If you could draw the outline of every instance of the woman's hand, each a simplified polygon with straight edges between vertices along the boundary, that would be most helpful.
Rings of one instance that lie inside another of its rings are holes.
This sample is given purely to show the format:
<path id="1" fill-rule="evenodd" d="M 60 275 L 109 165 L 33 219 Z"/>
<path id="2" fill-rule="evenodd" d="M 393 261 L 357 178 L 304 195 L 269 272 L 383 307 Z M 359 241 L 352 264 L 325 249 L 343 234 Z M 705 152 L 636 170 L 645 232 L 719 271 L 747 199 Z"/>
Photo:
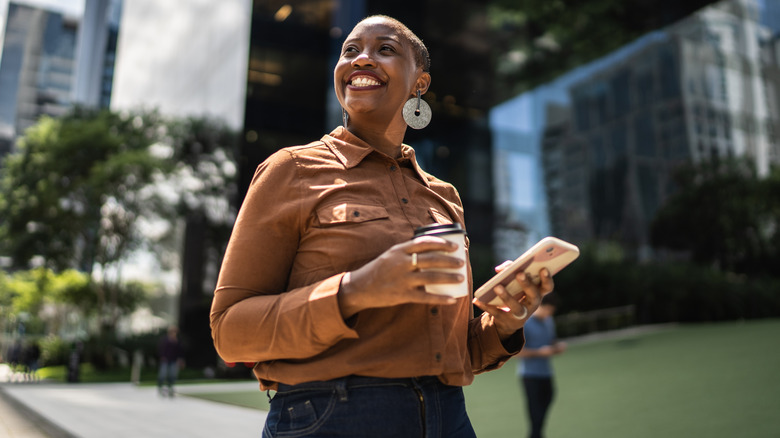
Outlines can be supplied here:
<path id="1" fill-rule="evenodd" d="M 522 273 L 516 274 L 516 279 L 524 291 L 514 296 L 510 295 L 504 286 L 499 285 L 494 288 L 495 293 L 503 302 L 505 306 L 494 306 L 474 299 L 473 303 L 478 307 L 492 316 L 501 340 L 505 340 L 520 329 L 541 304 L 542 297 L 553 290 L 554 284 L 552 277 L 547 269 L 543 268 L 540 273 L 540 283 L 537 285 L 530 281 L 529 277 Z M 497 273 L 503 270 L 510 262 L 506 262 L 496 268 Z"/>
<path id="2" fill-rule="evenodd" d="M 349 272 L 343 277 L 339 293 L 339 305 L 345 319 L 364 309 L 382 307 L 386 307 L 409 303 L 440 305 L 454 304 L 457 300 L 450 297 L 426 293 L 423 286 L 427 284 L 437 284 L 458 283 L 467 280 L 460 274 L 445 272 L 440 269 L 456 269 L 462 266 L 464 262 L 458 258 L 444 253 L 453 252 L 458 248 L 457 244 L 452 243 L 440 238 L 429 236 L 415 239 L 395 245 L 370 262 L 357 270 Z"/>

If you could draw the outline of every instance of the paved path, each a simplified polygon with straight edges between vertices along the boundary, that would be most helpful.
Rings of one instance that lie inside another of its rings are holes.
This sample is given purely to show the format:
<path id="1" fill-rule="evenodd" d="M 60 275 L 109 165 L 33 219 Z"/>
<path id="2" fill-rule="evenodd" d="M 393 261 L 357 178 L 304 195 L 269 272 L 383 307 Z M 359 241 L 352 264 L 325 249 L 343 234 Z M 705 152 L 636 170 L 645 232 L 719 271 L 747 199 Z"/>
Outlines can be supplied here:
<path id="1" fill-rule="evenodd" d="M 28 416 L 18 412 L 14 404 L 5 399 L 0 391 L 0 437 L 9 438 L 46 438 L 51 436 L 46 433 L 37 425 L 35 421 Z"/>
<path id="2" fill-rule="evenodd" d="M 213 438 L 232 436 L 243 437 L 260 436 L 266 413 L 262 411 L 188 397 L 182 394 L 200 392 L 257 391 L 259 396 L 266 397 L 259 390 L 256 382 L 248 382 L 220 384 L 178 385 L 178 395 L 173 398 L 161 398 L 154 387 L 138 387 L 128 383 L 92 384 L 18 383 L 2 383 L 0 402 L 0 436 L 35 438 L 41 437 L 116 438 L 196 437 Z M 43 427 L 29 428 L 30 419 Z M 14 409 L 19 415 L 10 415 Z"/>

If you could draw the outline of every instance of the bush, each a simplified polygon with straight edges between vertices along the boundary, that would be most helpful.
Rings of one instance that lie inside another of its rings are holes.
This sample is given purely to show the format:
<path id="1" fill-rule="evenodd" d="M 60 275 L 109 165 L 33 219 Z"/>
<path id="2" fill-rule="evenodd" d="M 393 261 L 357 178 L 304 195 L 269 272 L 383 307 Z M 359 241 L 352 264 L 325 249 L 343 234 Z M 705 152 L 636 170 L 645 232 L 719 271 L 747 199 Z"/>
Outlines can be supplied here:
<path id="1" fill-rule="evenodd" d="M 57 336 L 51 335 L 40 339 L 39 344 L 41 351 L 41 366 L 50 366 L 63 365 L 67 363 L 68 358 L 71 348 L 69 343 Z"/>
<path id="2" fill-rule="evenodd" d="M 641 324 L 671 322 L 697 322 L 763 318 L 780 316 L 780 278 L 775 277 L 738 275 L 687 263 L 635 264 L 621 260 L 599 261 L 596 254 L 584 250 L 580 258 L 555 277 L 556 290 L 561 300 L 558 313 L 578 312 L 629 305 L 634 305 L 636 309 L 636 321 Z"/>

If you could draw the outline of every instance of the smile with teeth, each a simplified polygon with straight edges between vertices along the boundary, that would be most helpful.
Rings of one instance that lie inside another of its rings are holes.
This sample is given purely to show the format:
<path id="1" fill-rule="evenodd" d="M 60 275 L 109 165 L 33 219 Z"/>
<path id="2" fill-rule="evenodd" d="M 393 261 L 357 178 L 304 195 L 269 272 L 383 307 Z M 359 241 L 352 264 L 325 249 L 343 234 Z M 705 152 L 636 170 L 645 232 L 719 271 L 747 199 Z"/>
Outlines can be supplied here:
<path id="1" fill-rule="evenodd" d="M 366 87 L 382 85 L 380 84 L 382 83 L 373 78 L 368 76 L 359 76 L 351 79 L 351 85 L 355 87 Z"/>

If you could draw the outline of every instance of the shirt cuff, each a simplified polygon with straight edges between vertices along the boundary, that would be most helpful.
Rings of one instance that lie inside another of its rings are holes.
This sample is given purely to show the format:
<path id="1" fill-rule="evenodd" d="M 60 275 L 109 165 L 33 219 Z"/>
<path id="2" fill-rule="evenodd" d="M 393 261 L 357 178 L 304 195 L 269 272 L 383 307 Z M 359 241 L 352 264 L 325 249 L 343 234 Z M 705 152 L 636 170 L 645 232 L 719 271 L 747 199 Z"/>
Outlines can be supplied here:
<path id="1" fill-rule="evenodd" d="M 509 354 L 514 355 L 520 352 L 524 345 L 525 340 L 523 328 L 520 328 L 508 338 L 500 342 L 504 348 Z"/>
<path id="2" fill-rule="evenodd" d="M 316 326 L 313 332 L 315 337 L 315 342 L 331 345 L 337 341 L 343 339 L 358 338 L 358 333 L 347 325 L 342 315 L 338 302 L 338 293 L 342 279 L 345 274 L 343 273 L 324 280 L 313 289 L 309 296 L 308 305 L 310 315 Z"/>

